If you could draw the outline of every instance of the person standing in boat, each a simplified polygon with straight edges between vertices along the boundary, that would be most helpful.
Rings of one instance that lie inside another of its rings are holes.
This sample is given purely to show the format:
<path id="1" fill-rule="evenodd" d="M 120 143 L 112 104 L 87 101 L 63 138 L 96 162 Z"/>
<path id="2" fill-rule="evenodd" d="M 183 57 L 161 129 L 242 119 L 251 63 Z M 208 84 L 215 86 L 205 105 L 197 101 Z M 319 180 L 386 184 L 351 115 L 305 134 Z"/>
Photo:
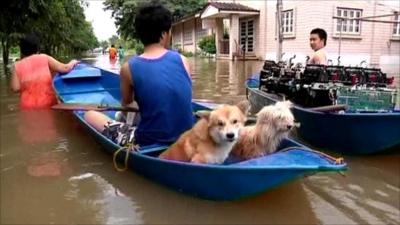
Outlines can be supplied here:
<path id="1" fill-rule="evenodd" d="M 20 47 L 21 59 L 14 65 L 12 74 L 11 83 L 10 85 L 12 90 L 16 92 L 20 92 L 20 109 L 29 109 L 48 108 L 57 103 L 57 99 L 52 84 L 52 78 L 57 72 L 62 73 L 66 73 L 73 69 L 73 67 L 79 62 L 76 60 L 72 60 L 67 64 L 61 63 L 52 57 L 45 54 L 39 54 L 39 40 L 35 34 L 26 34 L 20 41 Z"/>
<path id="2" fill-rule="evenodd" d="M 308 64 L 318 64 L 327 65 L 327 55 L 325 49 L 325 48 L 327 41 L 327 35 L 326 31 L 320 28 L 316 28 L 311 31 L 310 36 L 310 45 L 311 47 L 314 51 L 313 55 L 309 58 Z"/>
<path id="3" fill-rule="evenodd" d="M 177 52 L 168 49 L 170 44 L 172 20 L 171 12 L 161 5 L 153 3 L 139 8 L 135 20 L 135 27 L 136 33 L 140 40 L 144 45 L 144 51 L 141 55 L 132 57 L 122 65 L 120 73 L 120 82 L 122 102 L 122 106 L 127 106 L 134 101 L 137 103 L 140 110 L 140 120 L 137 125 L 136 129 L 131 130 L 134 134 L 134 143 L 142 146 L 154 144 L 170 144 L 176 141 L 181 134 L 192 127 L 194 122 L 192 111 L 192 83 L 190 75 L 190 68 L 186 58 Z M 96 129 L 106 135 L 112 138 L 114 142 L 123 145 L 119 140 L 125 138 L 115 138 L 119 133 L 116 135 L 109 131 L 114 122 L 109 117 L 102 113 L 93 111 L 88 111 L 85 115 L 85 120 Z M 130 138 L 133 135 L 127 134 Z"/>

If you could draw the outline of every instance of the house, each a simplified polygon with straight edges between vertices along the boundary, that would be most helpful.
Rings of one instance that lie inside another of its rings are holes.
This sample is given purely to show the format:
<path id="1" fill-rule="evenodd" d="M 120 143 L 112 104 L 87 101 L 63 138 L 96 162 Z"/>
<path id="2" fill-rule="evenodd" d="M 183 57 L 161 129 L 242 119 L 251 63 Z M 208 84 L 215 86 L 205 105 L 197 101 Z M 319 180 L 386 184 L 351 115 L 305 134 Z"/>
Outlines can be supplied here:
<path id="1" fill-rule="evenodd" d="M 325 29 L 328 33 L 328 37 L 326 49 L 333 64 L 337 64 L 339 53 L 341 65 L 358 65 L 363 59 L 373 66 L 386 67 L 392 71 L 399 72 L 400 53 L 400 28 L 399 8 L 381 4 L 377 1 L 366 0 L 362 1 L 349 1 L 345 0 L 331 1 L 319 1 L 307 0 L 297 1 L 283 0 L 282 20 L 283 34 L 283 39 L 282 51 L 284 60 L 296 55 L 294 62 L 305 62 L 305 57 L 312 53 L 309 43 L 309 34 L 312 29 L 317 27 Z M 211 1 L 199 12 L 181 19 L 173 24 L 173 45 L 180 47 L 183 51 L 198 52 L 198 42 L 204 35 L 214 34 L 216 38 L 217 58 L 233 59 L 237 57 L 248 59 L 276 59 L 277 50 L 276 1 L 242 0 L 226 0 L 222 1 Z M 229 39 L 224 39 L 224 29 L 229 35 Z M 349 18 L 341 21 L 334 17 Z M 364 17 L 363 21 L 353 19 Z M 385 17 L 375 17 L 373 16 L 386 15 Z M 397 20 L 399 23 L 392 23 Z"/>

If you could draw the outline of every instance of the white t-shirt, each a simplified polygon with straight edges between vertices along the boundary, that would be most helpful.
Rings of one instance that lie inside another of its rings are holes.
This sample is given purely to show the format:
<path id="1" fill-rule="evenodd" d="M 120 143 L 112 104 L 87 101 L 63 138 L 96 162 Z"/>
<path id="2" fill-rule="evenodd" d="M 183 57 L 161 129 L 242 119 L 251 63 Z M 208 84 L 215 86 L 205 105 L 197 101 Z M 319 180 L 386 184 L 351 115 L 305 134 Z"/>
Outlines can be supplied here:
<path id="1" fill-rule="evenodd" d="M 314 52 L 314 53 L 310 59 L 309 62 L 311 64 L 318 64 L 327 65 L 327 55 L 325 49 L 326 48 L 322 48 L 318 50 Z"/>

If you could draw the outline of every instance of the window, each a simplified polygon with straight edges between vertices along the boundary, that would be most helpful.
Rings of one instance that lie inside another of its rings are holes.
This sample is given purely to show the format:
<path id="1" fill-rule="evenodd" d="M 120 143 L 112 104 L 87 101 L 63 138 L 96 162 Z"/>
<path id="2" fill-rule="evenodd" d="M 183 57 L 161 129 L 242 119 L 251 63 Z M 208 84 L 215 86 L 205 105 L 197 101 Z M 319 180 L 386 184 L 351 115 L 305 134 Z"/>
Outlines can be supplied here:
<path id="1" fill-rule="evenodd" d="M 184 38 L 183 36 L 184 42 L 185 43 L 191 43 L 192 41 L 192 31 L 190 28 L 189 30 L 185 30 L 184 33 Z"/>
<path id="2" fill-rule="evenodd" d="M 336 22 L 336 31 L 337 33 L 348 34 L 361 34 L 361 21 L 359 20 L 355 20 L 355 18 L 361 18 L 362 16 L 362 10 L 360 9 L 337 8 L 337 15 L 338 17 L 347 18 L 343 20 L 337 19 Z"/>
<path id="3" fill-rule="evenodd" d="M 174 32 L 173 36 L 173 40 L 174 44 L 181 44 L 181 32 Z"/>
<path id="4" fill-rule="evenodd" d="M 196 38 L 197 42 L 201 40 L 203 37 L 207 35 L 208 31 L 207 29 L 202 29 L 201 27 L 199 28 L 198 26 L 196 33 Z"/>
<path id="5" fill-rule="evenodd" d="M 282 12 L 282 33 L 283 35 L 292 34 L 294 33 L 294 15 L 293 10 L 287 10 Z"/>
<path id="6" fill-rule="evenodd" d="M 393 27 L 393 36 L 395 36 L 399 37 L 400 35 L 400 18 L 399 14 L 396 14 L 395 18 L 395 22 L 396 21 L 399 23 L 395 23 Z"/>

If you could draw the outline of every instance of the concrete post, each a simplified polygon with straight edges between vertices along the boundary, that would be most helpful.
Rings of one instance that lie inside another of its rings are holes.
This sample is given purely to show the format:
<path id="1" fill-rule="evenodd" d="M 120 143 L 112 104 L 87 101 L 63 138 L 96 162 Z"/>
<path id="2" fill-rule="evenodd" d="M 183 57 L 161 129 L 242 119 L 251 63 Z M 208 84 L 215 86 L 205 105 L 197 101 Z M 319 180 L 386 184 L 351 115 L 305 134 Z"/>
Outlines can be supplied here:
<path id="1" fill-rule="evenodd" d="M 223 38 L 223 28 L 224 30 L 223 23 L 223 19 L 221 18 L 216 18 L 216 30 L 215 35 L 216 53 L 216 54 L 217 59 L 220 55 L 221 45 L 220 39 L 221 41 Z"/>
<path id="2" fill-rule="evenodd" d="M 234 59 L 233 56 L 233 55 L 236 51 L 236 47 L 235 40 L 239 48 L 240 48 L 239 43 L 240 43 L 239 36 L 239 16 L 234 14 L 232 14 L 230 20 L 230 26 L 229 45 L 229 57 L 232 61 Z"/>

